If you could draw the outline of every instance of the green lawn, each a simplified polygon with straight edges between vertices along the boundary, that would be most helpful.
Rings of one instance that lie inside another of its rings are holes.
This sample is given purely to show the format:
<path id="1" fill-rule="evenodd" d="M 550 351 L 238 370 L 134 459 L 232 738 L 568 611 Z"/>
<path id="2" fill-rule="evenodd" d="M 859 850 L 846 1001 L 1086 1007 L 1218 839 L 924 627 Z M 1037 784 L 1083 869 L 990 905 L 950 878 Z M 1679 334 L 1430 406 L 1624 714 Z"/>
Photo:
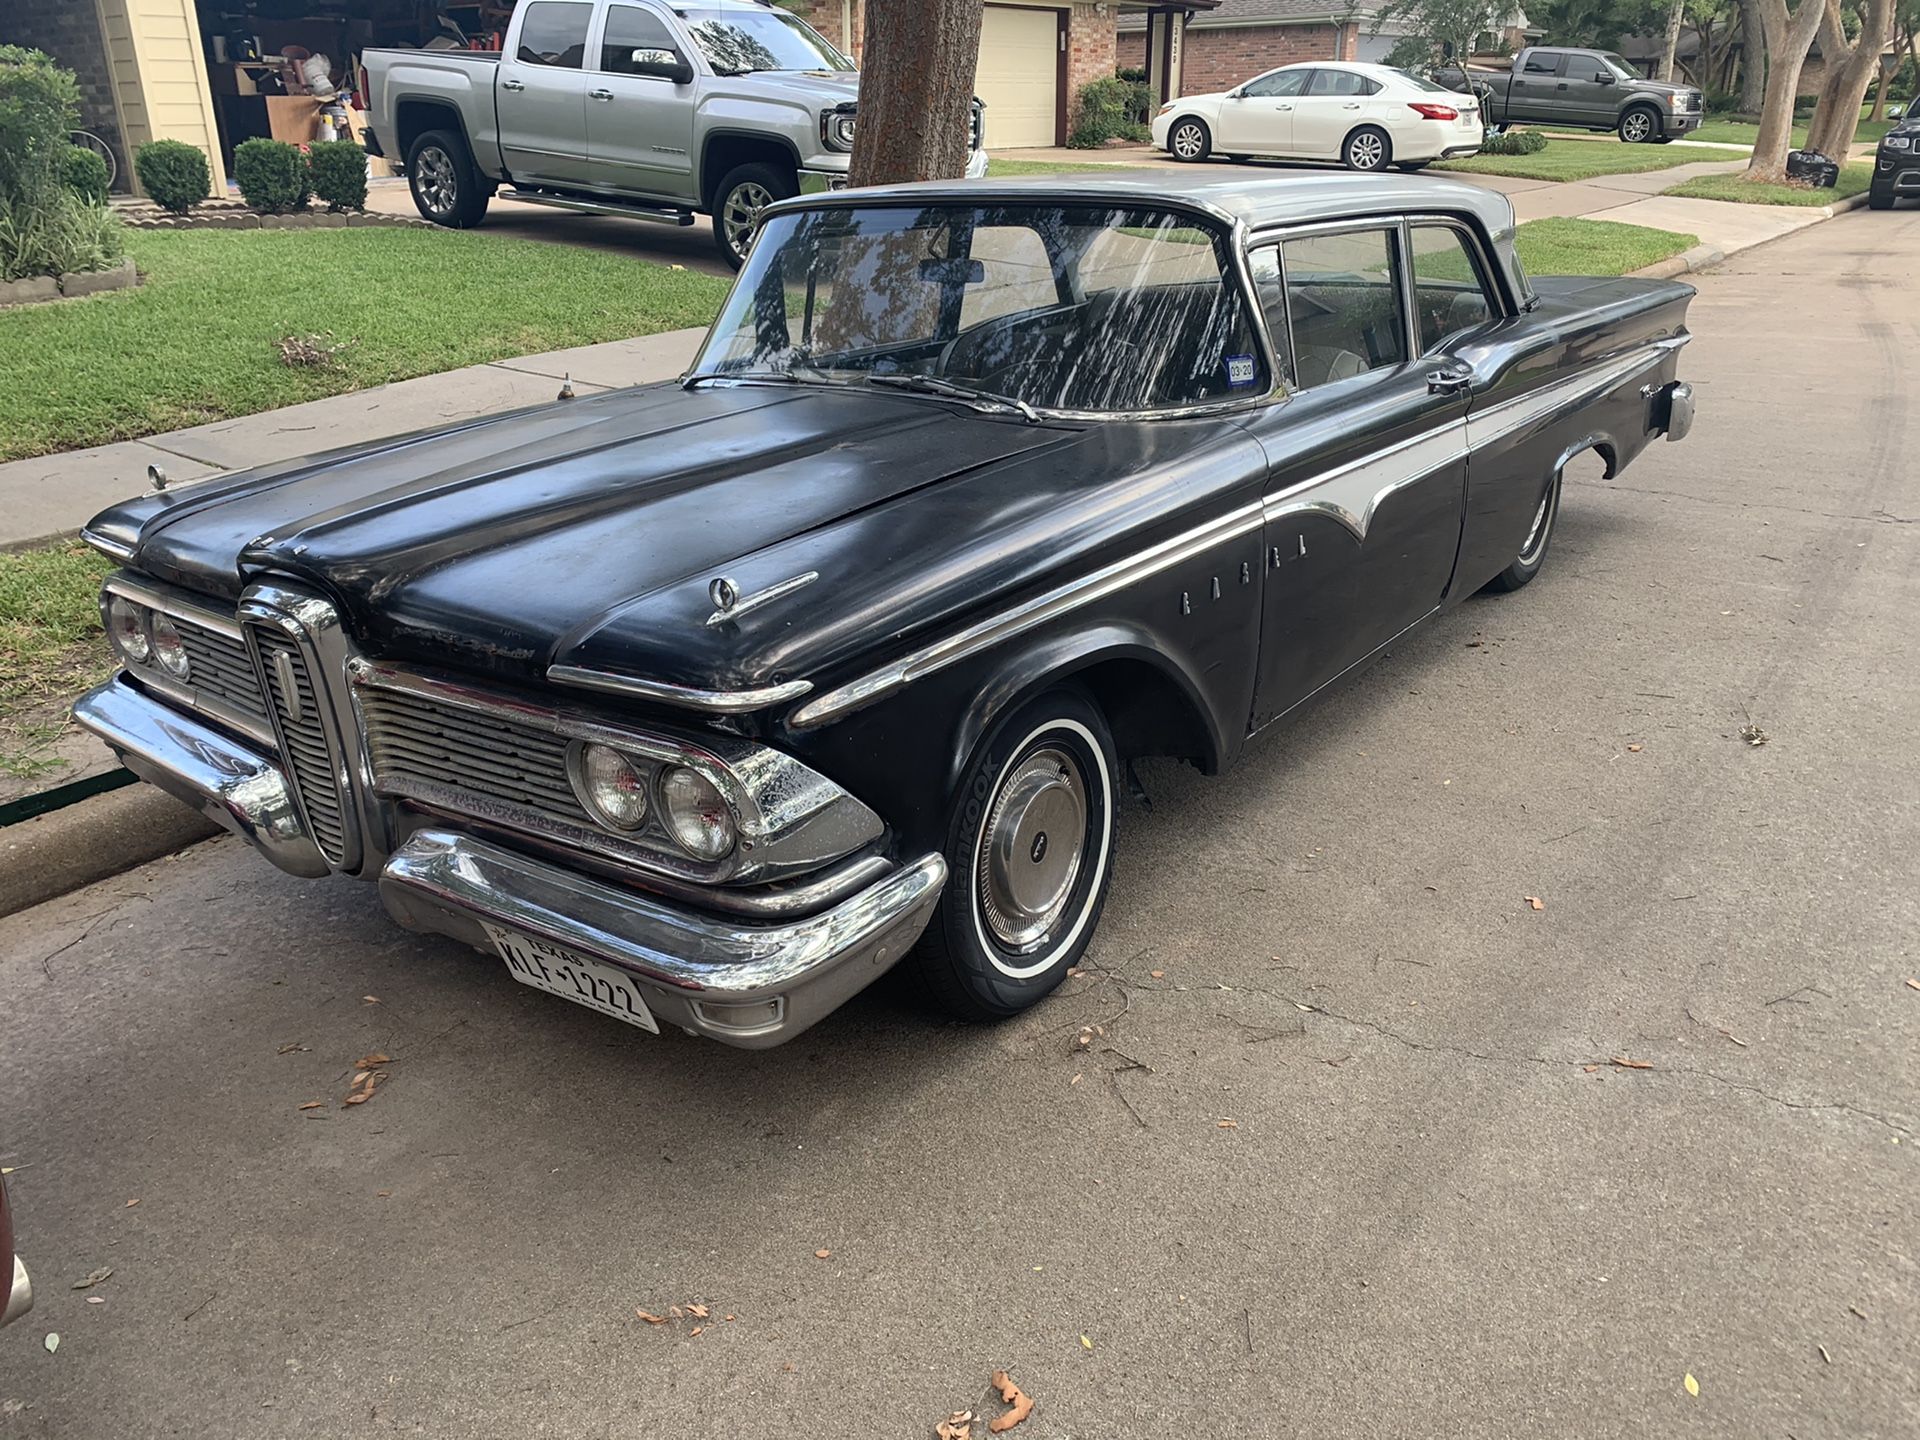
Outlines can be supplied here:
<path id="1" fill-rule="evenodd" d="M 1750 204 L 1818 207 L 1864 192 L 1870 185 L 1872 165 L 1869 161 L 1841 166 L 1835 188 L 1823 189 L 1794 185 L 1750 183 L 1740 173 L 1697 177 L 1668 189 L 1664 194 Z"/>
<path id="2" fill-rule="evenodd" d="M 1677 255 L 1699 243 L 1697 236 L 1608 221 L 1558 217 L 1529 221 L 1517 227 L 1516 246 L 1522 262 L 1530 274 L 1620 275 Z"/>
<path id="3" fill-rule="evenodd" d="M 1577 181 L 1603 175 L 1645 172 L 1713 160 L 1736 160 L 1744 157 L 1737 151 L 1696 147 L 1634 145 L 1592 141 L 1552 139 L 1545 149 L 1530 155 L 1479 155 L 1434 165 L 1433 170 L 1519 177 L 1553 181 Z"/>
<path id="4" fill-rule="evenodd" d="M 1143 168 L 1136 166 L 1129 166 L 1122 162 L 1053 162 L 1012 160 L 990 157 L 987 175 L 994 178 L 1057 173 L 1073 173 L 1089 171 L 1108 171 L 1125 168 Z"/>
<path id="5" fill-rule="evenodd" d="M 0 775 L 26 779 L 59 768 L 50 748 L 64 726 L 66 707 L 78 691 L 104 678 L 113 667 L 100 624 L 96 594 L 111 563 L 81 545 L 65 544 L 39 550 L 0 554 Z"/>
<path id="6" fill-rule="evenodd" d="M 1757 134 L 1757 125 L 1745 121 L 1727 117 L 1709 119 L 1688 139 L 1751 146 Z M 1861 123 L 1854 137 L 1855 141 L 1877 143 L 1897 121 L 1870 122 L 1864 119 L 1871 107 L 1863 107 Z M 1805 142 L 1807 123 L 1796 123 L 1792 133 L 1792 140 L 1795 147 Z"/>
<path id="7" fill-rule="evenodd" d="M 533 352 L 707 324 L 727 291 L 727 281 L 623 256 L 470 232 L 355 227 L 298 231 L 134 231 L 127 247 L 147 281 L 140 288 L 83 300 L 0 311 L 0 461 L 97 444 L 255 412 L 390 381 Z M 329 368 L 289 368 L 279 357 L 276 338 L 291 332 L 329 332 L 347 347 Z"/>

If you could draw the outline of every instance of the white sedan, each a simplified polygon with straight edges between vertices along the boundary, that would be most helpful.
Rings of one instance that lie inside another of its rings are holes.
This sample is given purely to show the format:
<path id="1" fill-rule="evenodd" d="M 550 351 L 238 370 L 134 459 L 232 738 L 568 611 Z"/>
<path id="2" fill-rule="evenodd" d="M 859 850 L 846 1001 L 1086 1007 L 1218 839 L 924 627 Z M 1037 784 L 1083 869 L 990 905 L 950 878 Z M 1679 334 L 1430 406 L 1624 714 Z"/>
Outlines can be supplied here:
<path id="1" fill-rule="evenodd" d="M 1473 154 L 1483 141 L 1479 101 L 1398 69 L 1378 64 L 1325 61 L 1297 63 L 1269 71 L 1226 93 L 1182 97 L 1163 105 L 1152 125 L 1153 144 L 1181 161 L 1196 162 L 1214 155 L 1230 158 L 1250 156 L 1337 160 L 1354 170 L 1418 169 L 1434 160 Z"/>

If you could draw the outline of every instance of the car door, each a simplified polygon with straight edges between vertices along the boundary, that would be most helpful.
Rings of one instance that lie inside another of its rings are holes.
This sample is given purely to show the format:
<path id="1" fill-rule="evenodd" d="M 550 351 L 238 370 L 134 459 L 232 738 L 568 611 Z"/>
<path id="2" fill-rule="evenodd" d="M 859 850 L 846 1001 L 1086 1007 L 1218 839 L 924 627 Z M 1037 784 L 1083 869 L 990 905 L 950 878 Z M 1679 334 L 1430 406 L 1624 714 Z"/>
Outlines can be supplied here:
<path id="1" fill-rule="evenodd" d="M 1430 365 L 1419 362 L 1405 275 L 1406 230 L 1397 219 L 1304 228 L 1251 251 L 1255 287 L 1293 394 L 1250 423 L 1267 453 L 1269 471 L 1263 506 L 1267 577 L 1253 723 L 1256 728 L 1286 713 L 1439 607 L 1451 584 L 1465 505 L 1467 396 L 1463 384 L 1429 382 Z"/>
<path id="2" fill-rule="evenodd" d="M 1611 128 L 1614 116 L 1614 102 L 1618 93 L 1612 73 L 1592 54 L 1569 51 L 1560 79 L 1560 115 L 1583 124 Z"/>
<path id="3" fill-rule="evenodd" d="M 1368 97 L 1383 88 L 1377 81 L 1353 71 L 1329 69 L 1315 69 L 1294 111 L 1293 153 L 1306 158 L 1339 159 L 1344 141 L 1353 128 L 1367 118 Z"/>
<path id="4" fill-rule="evenodd" d="M 1311 71 L 1301 68 L 1275 71 L 1255 78 L 1221 103 L 1219 114 L 1219 136 L 1213 148 L 1221 153 L 1283 155 L 1293 153 L 1295 106 Z"/>
<path id="5" fill-rule="evenodd" d="M 583 66 L 595 7 L 590 0 L 534 0 L 523 7 L 513 53 L 502 56 L 497 75 L 497 110 L 501 148 L 510 178 L 517 184 L 576 186 L 590 183 Z"/>
<path id="6" fill-rule="evenodd" d="M 587 148 L 600 186 L 645 198 L 693 199 L 692 132 L 697 76 L 692 75 L 685 42 L 662 12 L 652 5 L 617 0 L 606 7 L 594 53 L 596 62 L 586 87 Z"/>
<path id="7" fill-rule="evenodd" d="M 1535 48 L 1524 51 L 1511 82 L 1507 117 L 1510 122 L 1538 121 L 1552 118 L 1559 95 L 1560 76 L 1566 57 L 1563 51 Z"/>

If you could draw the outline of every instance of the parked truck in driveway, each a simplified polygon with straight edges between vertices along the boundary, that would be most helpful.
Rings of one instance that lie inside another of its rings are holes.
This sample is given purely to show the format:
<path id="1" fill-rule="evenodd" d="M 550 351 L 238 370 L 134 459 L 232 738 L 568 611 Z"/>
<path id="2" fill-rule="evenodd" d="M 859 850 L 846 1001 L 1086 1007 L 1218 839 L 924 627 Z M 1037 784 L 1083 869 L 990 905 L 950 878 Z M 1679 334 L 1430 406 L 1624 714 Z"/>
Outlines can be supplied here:
<path id="1" fill-rule="evenodd" d="M 459 229 L 480 223 L 494 194 L 562 208 L 691 226 L 697 213 L 711 215 L 720 255 L 737 268 L 752 242 L 761 209 L 776 200 L 845 185 L 856 125 L 859 78 L 852 61 L 796 16 L 755 0 L 707 0 L 669 5 L 655 0 L 532 0 L 515 8 L 501 51 L 370 49 L 364 52 L 370 120 L 367 148 L 403 168 L 422 216 Z M 984 175 L 982 106 L 972 107 L 969 177 Z"/>
<path id="2" fill-rule="evenodd" d="M 1470 88 L 1481 95 L 1484 120 L 1490 130 L 1520 123 L 1616 132 L 1627 143 L 1667 143 L 1700 127 L 1704 114 L 1702 92 L 1695 87 L 1644 80 L 1620 55 L 1599 50 L 1536 46 L 1520 50 L 1507 71 L 1449 67 L 1435 73 L 1435 80 L 1461 91 Z"/>

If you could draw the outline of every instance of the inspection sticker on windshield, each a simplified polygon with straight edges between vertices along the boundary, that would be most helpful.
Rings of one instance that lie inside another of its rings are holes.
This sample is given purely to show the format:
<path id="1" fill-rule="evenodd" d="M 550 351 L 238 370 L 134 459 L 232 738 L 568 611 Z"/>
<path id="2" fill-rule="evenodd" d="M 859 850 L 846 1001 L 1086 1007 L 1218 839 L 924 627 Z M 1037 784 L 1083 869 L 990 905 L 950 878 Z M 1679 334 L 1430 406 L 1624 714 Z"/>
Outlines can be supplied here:
<path id="1" fill-rule="evenodd" d="M 1245 386 L 1255 383 L 1257 373 L 1254 357 L 1247 355 L 1231 355 L 1226 357 L 1227 375 L 1230 386 Z"/>

